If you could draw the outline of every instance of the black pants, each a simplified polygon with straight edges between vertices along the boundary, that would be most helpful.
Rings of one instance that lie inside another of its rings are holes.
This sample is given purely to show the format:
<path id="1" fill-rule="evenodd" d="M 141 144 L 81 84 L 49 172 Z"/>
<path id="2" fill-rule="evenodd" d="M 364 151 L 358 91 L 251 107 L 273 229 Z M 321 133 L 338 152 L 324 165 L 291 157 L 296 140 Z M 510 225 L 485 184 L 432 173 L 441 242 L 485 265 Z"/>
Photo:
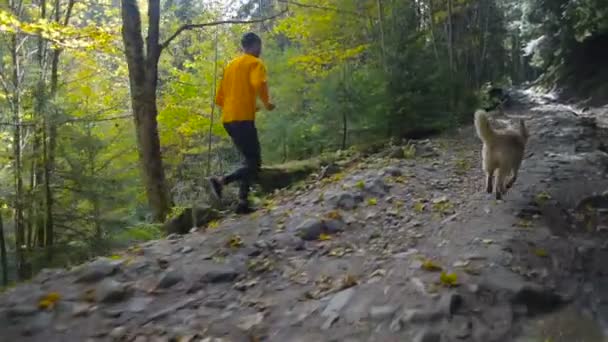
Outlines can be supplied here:
<path id="1" fill-rule="evenodd" d="M 255 181 L 261 166 L 261 152 L 257 132 L 254 121 L 234 121 L 236 122 L 225 123 L 224 127 L 231 138 L 234 144 L 244 158 L 244 162 L 243 166 L 225 177 L 225 185 L 235 181 L 240 181 L 239 194 L 239 199 L 243 201 L 247 200 L 251 184 Z"/>

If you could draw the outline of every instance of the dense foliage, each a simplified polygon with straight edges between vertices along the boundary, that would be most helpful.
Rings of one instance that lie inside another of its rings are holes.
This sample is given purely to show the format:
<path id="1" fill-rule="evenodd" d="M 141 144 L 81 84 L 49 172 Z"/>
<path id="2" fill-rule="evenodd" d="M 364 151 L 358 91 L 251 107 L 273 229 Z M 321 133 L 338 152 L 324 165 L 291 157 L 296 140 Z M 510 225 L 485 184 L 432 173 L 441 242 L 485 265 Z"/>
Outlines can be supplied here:
<path id="1" fill-rule="evenodd" d="M 0 218 L 4 219 L 0 229 L 0 247 L 8 248 L 8 262 L 2 266 L 11 279 L 26 278 L 42 267 L 71 264 L 134 241 L 159 237 L 159 228 L 151 219 L 166 216 L 150 199 L 150 178 L 170 190 L 171 204 L 181 208 L 206 200 L 201 182 L 206 175 L 230 169 L 238 160 L 219 121 L 219 110 L 212 106 L 213 94 L 224 65 L 239 52 L 239 36 L 250 29 L 261 33 L 264 40 L 263 57 L 269 69 L 271 95 L 278 109 L 257 115 L 265 164 L 313 157 L 325 152 L 383 140 L 415 138 L 468 122 L 475 106 L 479 105 L 479 90 L 489 82 L 505 85 L 531 80 L 544 71 L 545 80 L 575 82 L 586 75 L 606 75 L 608 4 L 599 0 L 576 1 L 416 0 L 354 0 L 250 1 L 240 5 L 186 0 L 113 1 L 105 0 L 11 0 L 0 8 Z M 158 77 L 158 84 L 146 84 L 153 94 L 146 99 L 149 110 L 134 114 L 140 99 L 134 98 L 134 67 L 128 44 L 157 35 L 159 45 L 146 41 L 146 48 L 157 46 L 157 70 L 148 58 L 144 73 Z M 159 141 L 165 175 L 151 175 L 140 162 L 147 147 L 154 149 L 155 138 Z M 130 38 L 124 31 L 141 12 L 141 22 Z M 238 23 L 197 27 L 184 25 L 227 20 Z M 158 133 L 142 137 L 141 130 L 158 124 Z M 146 118 L 151 126 L 141 126 L 140 118 Z M 596 88 L 590 80 L 587 91 Z"/>

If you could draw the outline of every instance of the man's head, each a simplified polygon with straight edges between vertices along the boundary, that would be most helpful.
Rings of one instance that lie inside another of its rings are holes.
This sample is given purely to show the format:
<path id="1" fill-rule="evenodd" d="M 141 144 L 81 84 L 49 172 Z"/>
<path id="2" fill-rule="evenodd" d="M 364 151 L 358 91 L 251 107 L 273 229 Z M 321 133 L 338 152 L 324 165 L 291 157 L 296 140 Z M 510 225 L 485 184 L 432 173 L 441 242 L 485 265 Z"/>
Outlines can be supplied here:
<path id="1" fill-rule="evenodd" d="M 249 33 L 244 34 L 241 40 L 241 43 L 243 51 L 256 57 L 260 56 L 262 48 L 262 42 L 259 36 L 252 32 L 247 32 Z"/>

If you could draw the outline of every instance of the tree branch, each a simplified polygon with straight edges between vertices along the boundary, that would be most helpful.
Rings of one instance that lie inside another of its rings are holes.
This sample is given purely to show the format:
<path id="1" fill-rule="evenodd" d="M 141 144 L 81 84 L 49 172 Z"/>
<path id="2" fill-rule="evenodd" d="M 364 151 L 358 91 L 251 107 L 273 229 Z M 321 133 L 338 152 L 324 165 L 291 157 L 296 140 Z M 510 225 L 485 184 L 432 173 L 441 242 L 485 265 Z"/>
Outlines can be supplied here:
<path id="1" fill-rule="evenodd" d="M 278 13 L 271 16 L 257 19 L 247 20 L 228 20 L 213 22 L 198 24 L 186 24 L 177 29 L 175 33 L 174 33 L 166 40 L 160 46 L 161 50 L 165 49 L 175 39 L 182 33 L 185 31 L 207 27 L 222 25 L 237 24 L 247 24 L 258 23 L 266 21 L 275 19 L 279 17 L 288 12 L 288 10 L 286 9 Z"/>
<path id="2" fill-rule="evenodd" d="M 359 13 L 354 11 L 344 10 L 337 8 L 333 7 L 329 7 L 317 5 L 306 4 L 294 1 L 288 0 L 277 0 L 278 2 L 296 6 L 297 7 L 309 8 L 316 9 L 332 11 L 361 17 L 362 16 L 366 16 L 362 13 Z"/>

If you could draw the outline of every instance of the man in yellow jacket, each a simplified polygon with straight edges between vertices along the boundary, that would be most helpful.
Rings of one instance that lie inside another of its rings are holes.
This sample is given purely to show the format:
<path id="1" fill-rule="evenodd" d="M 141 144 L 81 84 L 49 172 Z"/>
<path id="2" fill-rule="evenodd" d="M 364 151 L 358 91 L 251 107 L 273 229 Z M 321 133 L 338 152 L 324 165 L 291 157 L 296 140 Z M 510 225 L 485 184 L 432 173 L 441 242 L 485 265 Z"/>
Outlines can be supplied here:
<path id="1" fill-rule="evenodd" d="M 256 102 L 258 95 L 267 110 L 274 110 L 274 105 L 270 102 L 266 76 L 266 67 L 259 57 L 262 49 L 262 39 L 254 33 L 245 33 L 241 40 L 242 49 L 244 53 L 230 62 L 224 70 L 224 74 L 217 92 L 215 101 L 218 106 L 222 108 L 222 122 L 232 141 L 244 158 L 244 165 L 230 174 L 222 177 L 213 177 L 209 180 L 212 193 L 217 199 L 221 199 L 223 186 L 236 181 L 240 183 L 237 213 L 250 213 L 253 209 L 249 206 L 248 197 L 249 189 L 258 174 L 261 164 L 261 154 L 257 131 L 255 125 Z"/>

